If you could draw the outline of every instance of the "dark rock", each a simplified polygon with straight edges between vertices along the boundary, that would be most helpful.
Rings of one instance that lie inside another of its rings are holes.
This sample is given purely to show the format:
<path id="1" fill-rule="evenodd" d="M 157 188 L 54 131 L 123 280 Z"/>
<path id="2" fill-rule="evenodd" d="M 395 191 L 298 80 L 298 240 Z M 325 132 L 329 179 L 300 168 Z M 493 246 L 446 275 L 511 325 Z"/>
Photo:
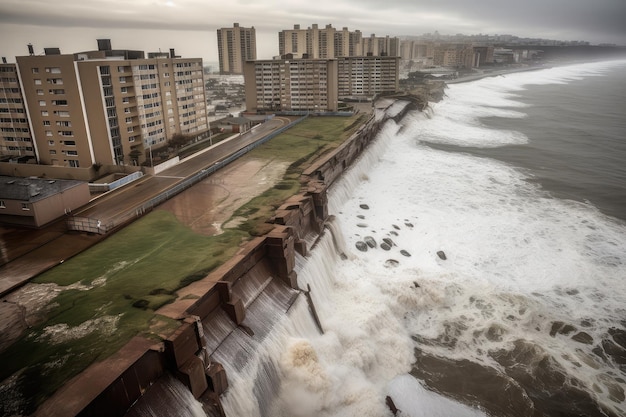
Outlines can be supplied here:
<path id="1" fill-rule="evenodd" d="M 361 219 L 365 219 L 365 216 L 363 215 L 357 215 L 357 218 Z"/>
<path id="2" fill-rule="evenodd" d="M 560 321 L 555 321 L 557 322 L 553 322 L 551 329 L 550 334 L 553 338 L 557 333 L 560 334 L 567 335 L 577 330 L 575 327 L 569 324 L 566 324 Z"/>
<path id="3" fill-rule="evenodd" d="M 385 242 L 382 242 L 380 246 L 383 250 L 388 251 L 392 248 Z"/>
<path id="4" fill-rule="evenodd" d="M 370 236 L 366 236 L 364 239 L 365 243 L 371 248 L 376 248 L 377 246 L 377 244 L 374 238 Z"/>
<path id="5" fill-rule="evenodd" d="M 358 250 L 364 252 L 365 252 L 368 250 L 368 246 L 365 242 L 361 241 L 357 241 L 355 245 Z"/>
<path id="6" fill-rule="evenodd" d="M 626 331 L 622 329 L 614 328 L 609 328 L 608 333 L 612 336 L 614 341 L 623 348 L 626 349 Z"/>
<path id="7" fill-rule="evenodd" d="M 400 411 L 395 405 L 392 398 L 390 396 L 386 396 L 386 404 L 389 408 L 394 416 L 396 416 L 399 411 Z"/>
<path id="8" fill-rule="evenodd" d="M 391 231 L 390 234 L 396 236 L 398 236 L 398 233 L 394 231 Z"/>
<path id="9" fill-rule="evenodd" d="M 438 251 L 437 254 L 440 259 L 445 260 L 447 259 L 446 255 L 444 251 Z"/>
<path id="10" fill-rule="evenodd" d="M 593 337 L 588 334 L 589 333 L 584 332 L 580 332 L 572 336 L 572 340 L 583 344 L 587 344 L 589 345 L 593 343 Z"/>
<path id="11" fill-rule="evenodd" d="M 404 250 L 401 250 L 400 252 L 403 256 L 410 257 L 411 255 L 408 251 Z"/>
<path id="12" fill-rule="evenodd" d="M 395 244 L 392 239 L 388 238 L 383 238 L 383 241 L 390 247 L 394 246 Z"/>
<path id="13" fill-rule="evenodd" d="M 385 263 L 384 265 L 387 267 L 396 267 L 399 265 L 399 261 L 398 261 L 394 259 L 388 259 Z"/>
<path id="14" fill-rule="evenodd" d="M 411 229 L 415 226 L 413 224 L 409 222 L 405 222 L 405 226 L 406 226 Z"/>
<path id="15" fill-rule="evenodd" d="M 368 225 L 364 223 L 358 223 L 357 226 L 361 228 L 365 228 L 369 226 Z"/>
<path id="16" fill-rule="evenodd" d="M 415 280 L 413 283 L 415 287 L 416 288 L 420 288 L 420 286 Z"/>
<path id="17" fill-rule="evenodd" d="M 400 230 L 400 227 L 394 224 L 392 225 L 394 229 L 399 230 Z"/>
<path id="18" fill-rule="evenodd" d="M 368 210 L 369 208 L 370 207 L 366 204 L 360 204 L 359 208 L 360 207 L 362 209 Z"/>
<path id="19" fill-rule="evenodd" d="M 602 342 L 602 347 L 605 353 L 611 357 L 617 364 L 622 365 L 626 364 L 626 350 L 622 348 L 618 345 L 612 341 L 608 339 L 604 339 Z"/>

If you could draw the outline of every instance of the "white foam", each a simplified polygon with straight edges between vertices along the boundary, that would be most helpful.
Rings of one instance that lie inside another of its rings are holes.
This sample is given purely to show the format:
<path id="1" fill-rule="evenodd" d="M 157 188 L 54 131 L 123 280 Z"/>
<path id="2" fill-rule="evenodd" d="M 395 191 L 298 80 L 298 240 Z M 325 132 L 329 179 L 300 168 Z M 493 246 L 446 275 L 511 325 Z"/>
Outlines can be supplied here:
<path id="1" fill-rule="evenodd" d="M 585 204 L 552 198 L 528 181 L 524 174 L 502 163 L 488 159 L 434 150 L 415 141 L 415 132 L 420 132 L 420 141 L 436 141 L 454 132 L 458 143 L 471 143 L 475 146 L 491 146 L 512 139 L 507 132 L 498 140 L 499 130 L 477 135 L 486 129 L 472 125 L 471 114 L 459 118 L 458 124 L 443 133 L 437 131 L 456 109 L 452 106 L 437 106 L 433 118 L 420 120 L 397 136 L 385 133 L 381 139 L 390 143 L 377 166 L 368 172 L 366 181 L 352 191 L 354 197 L 339 208 L 338 217 L 343 226 L 347 244 L 356 260 L 340 268 L 339 277 L 349 277 L 344 286 L 358 286 L 353 303 L 377 303 L 367 293 L 384 300 L 397 317 L 404 315 L 407 331 L 429 338 L 447 335 L 459 340 L 453 348 L 423 347 L 434 354 L 496 366 L 488 355 L 489 350 L 510 349 L 514 340 L 532 340 L 608 407 L 625 407 L 610 400 L 607 387 L 626 375 L 603 363 L 591 350 L 593 346 L 572 341 L 569 335 L 548 335 L 553 321 L 561 321 L 575 325 L 578 331 L 586 331 L 598 343 L 612 324 L 620 322 L 626 315 L 626 288 L 623 281 L 626 264 L 626 227 L 623 222 L 605 216 L 593 207 Z M 390 237 L 397 244 L 390 251 L 370 250 L 364 253 L 355 249 L 355 242 L 372 235 L 379 243 L 383 237 Z M 534 80 L 540 82 L 567 82 L 575 78 L 573 68 L 534 73 Z M 338 317 L 356 317 L 366 313 L 362 307 L 347 305 Z M 583 75 L 599 74 L 606 67 L 590 65 Z M 400 264 L 391 269 L 384 264 L 392 257 Z M 445 251 L 448 260 L 439 259 L 437 251 Z M 592 322 L 587 328 L 578 324 L 585 320 Z M 496 79 L 481 82 L 502 83 Z M 400 254 L 403 248 L 411 257 Z M 359 207 L 367 203 L 368 211 Z"/>

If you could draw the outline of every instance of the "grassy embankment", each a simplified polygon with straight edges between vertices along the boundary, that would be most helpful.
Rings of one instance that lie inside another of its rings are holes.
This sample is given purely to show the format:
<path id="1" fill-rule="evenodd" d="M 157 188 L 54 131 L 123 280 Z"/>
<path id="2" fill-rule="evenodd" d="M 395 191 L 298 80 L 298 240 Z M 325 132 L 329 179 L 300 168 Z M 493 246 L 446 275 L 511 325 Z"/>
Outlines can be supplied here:
<path id="1" fill-rule="evenodd" d="M 0 390 L 0 411 L 7 415 L 17 411 L 10 408 L 15 394 L 21 396 L 21 412 L 28 414 L 68 379 L 94 362 L 110 356 L 134 336 L 140 334 L 158 341 L 174 329 L 177 323 L 153 313 L 156 309 L 174 299 L 176 290 L 202 277 L 232 256 L 242 242 L 255 235 L 263 234 L 272 227 L 265 222 L 282 202 L 299 191 L 299 174 L 316 158 L 341 144 L 365 120 L 363 115 L 349 118 L 310 118 L 251 152 L 242 158 L 256 158 L 291 164 L 281 181 L 272 188 L 236 209 L 232 217 L 242 217 L 247 220 L 217 236 L 202 236 L 194 233 L 167 211 L 155 210 L 99 244 L 35 279 L 36 284 L 52 283 L 62 286 L 79 284 L 83 287 L 63 290 L 52 302 L 46 321 L 30 328 L 26 335 L 0 354 L 0 381 L 14 374 L 13 384 Z"/>

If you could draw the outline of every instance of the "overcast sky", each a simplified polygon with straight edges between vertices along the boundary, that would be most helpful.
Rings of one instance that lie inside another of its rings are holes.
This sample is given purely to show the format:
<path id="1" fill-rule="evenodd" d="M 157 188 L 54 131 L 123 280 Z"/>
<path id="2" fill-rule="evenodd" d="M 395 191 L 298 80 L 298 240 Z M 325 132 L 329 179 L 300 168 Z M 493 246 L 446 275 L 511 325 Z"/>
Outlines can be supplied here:
<path id="1" fill-rule="evenodd" d="M 200 57 L 209 62 L 217 61 L 216 29 L 231 26 L 236 22 L 245 27 L 255 26 L 257 34 L 257 56 L 261 60 L 278 54 L 278 32 L 299 23 L 303 29 L 316 23 L 322 27 L 330 23 L 336 28 L 347 27 L 351 30 L 361 30 L 366 37 L 371 34 L 397 36 L 417 35 L 437 31 L 442 34 L 511 34 L 523 37 L 537 37 L 561 40 L 585 40 L 594 43 L 612 43 L 626 45 L 626 0 L 397 0 L 393 1 L 373 0 L 220 0 L 0 0 L 0 55 L 14 63 L 14 56 L 27 55 L 27 44 L 32 43 L 38 55 L 46 47 L 59 47 L 63 54 L 97 49 L 97 38 L 110 38 L 115 49 L 136 49 L 148 52 L 175 48 L 177 54 L 186 57 Z"/>

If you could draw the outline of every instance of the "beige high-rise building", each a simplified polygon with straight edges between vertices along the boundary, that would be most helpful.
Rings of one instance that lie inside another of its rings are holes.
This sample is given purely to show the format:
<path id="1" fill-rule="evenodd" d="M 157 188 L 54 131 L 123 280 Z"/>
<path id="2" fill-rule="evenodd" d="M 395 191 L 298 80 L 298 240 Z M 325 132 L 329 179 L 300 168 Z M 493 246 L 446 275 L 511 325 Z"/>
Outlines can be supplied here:
<path id="1" fill-rule="evenodd" d="M 359 30 L 353 31 L 349 31 L 347 27 L 345 27 L 340 31 L 336 31 L 335 36 L 335 51 L 334 56 L 338 58 L 340 57 L 357 56 L 363 56 L 362 34 Z"/>
<path id="2" fill-rule="evenodd" d="M 31 127 L 31 137 L 34 143 L 39 164 L 80 168 L 88 168 L 95 164 L 106 165 L 141 164 L 146 158 L 147 150 L 165 146 L 175 133 L 196 134 L 208 130 L 202 62 L 200 58 L 185 59 L 175 56 L 175 52 L 150 54 L 146 59 L 143 51 L 113 50 L 108 40 L 98 40 L 99 50 L 72 54 L 61 54 L 58 48 L 47 48 L 44 55 L 33 54 L 16 58 L 21 87 Z"/>
<path id="3" fill-rule="evenodd" d="M 376 95 L 382 93 L 396 92 L 399 88 L 399 66 L 400 58 L 388 56 L 368 56 L 364 57 L 348 57 L 338 58 L 338 97 L 340 100 L 347 99 L 371 99 Z"/>
<path id="4" fill-rule="evenodd" d="M 386 36 L 384 37 L 376 37 L 374 33 L 368 37 L 364 37 L 362 40 L 362 49 L 363 55 L 372 56 L 400 56 L 400 42 L 399 38 Z"/>
<path id="5" fill-rule="evenodd" d="M 36 157 L 35 146 L 32 140 L 27 113 L 21 87 L 19 81 L 16 64 L 10 64 L 3 62 L 0 66 L 0 161 L 26 161 Z"/>
<path id="6" fill-rule="evenodd" d="M 319 59 L 331 59 L 335 57 L 335 41 L 336 29 L 329 24 L 324 28 L 319 28 L 317 24 L 313 24 L 312 27 L 305 29 L 300 29 L 300 25 L 294 25 L 294 29 L 279 31 L 279 54 L 282 56 L 289 54 L 296 58 Z"/>
<path id="7" fill-rule="evenodd" d="M 246 63 L 244 73 L 247 110 L 251 112 L 275 112 L 280 111 L 315 112 L 336 111 L 338 107 L 337 91 L 337 61 L 325 59 L 282 59 L 278 60 L 260 60 Z"/>
<path id="8" fill-rule="evenodd" d="M 457 68 L 470 68 L 474 67 L 474 50 L 471 44 L 451 44 L 444 43 L 434 46 L 433 57 L 433 64 L 439 66 Z"/>
<path id="9" fill-rule="evenodd" d="M 243 74 L 244 63 L 249 60 L 256 60 L 257 56 L 256 51 L 256 36 L 254 27 L 248 28 L 240 27 L 238 23 L 234 23 L 233 28 L 222 28 L 217 30 L 217 36 L 220 74 Z"/>

